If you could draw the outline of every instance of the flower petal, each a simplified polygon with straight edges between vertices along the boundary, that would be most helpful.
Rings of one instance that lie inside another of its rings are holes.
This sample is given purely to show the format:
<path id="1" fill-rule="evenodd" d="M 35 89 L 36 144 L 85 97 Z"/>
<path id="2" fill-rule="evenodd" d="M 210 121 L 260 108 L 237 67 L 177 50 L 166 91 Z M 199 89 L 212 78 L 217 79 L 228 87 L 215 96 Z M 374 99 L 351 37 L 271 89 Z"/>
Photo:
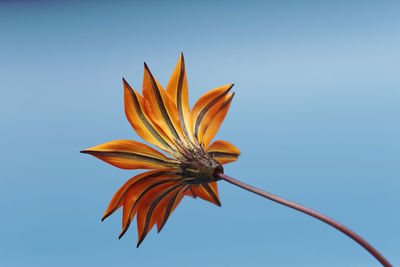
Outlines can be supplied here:
<path id="1" fill-rule="evenodd" d="M 118 140 L 102 144 L 82 151 L 80 152 L 90 154 L 116 167 L 124 169 L 157 169 L 176 166 L 177 161 L 169 158 L 152 148 L 142 143 L 130 140 Z"/>
<path id="2" fill-rule="evenodd" d="M 202 140 L 205 147 L 208 147 L 209 144 L 216 134 L 226 115 L 229 109 L 232 99 L 234 95 L 234 92 L 231 93 L 225 96 L 225 99 L 223 103 L 220 107 L 216 114 L 212 118 L 204 130 L 203 140 Z"/>
<path id="3" fill-rule="evenodd" d="M 157 146 L 171 154 L 175 153 L 174 152 L 174 144 L 158 126 L 153 123 L 146 113 L 145 110 L 143 98 L 123 79 L 124 87 L 124 91 L 125 113 L 128 120 L 138 135 L 148 142 L 153 144 Z"/>
<path id="4" fill-rule="evenodd" d="M 191 123 L 190 120 L 191 120 L 189 103 L 188 98 L 188 88 L 183 53 L 181 53 L 179 60 L 169 81 L 167 87 L 167 93 L 171 98 L 172 102 L 174 103 L 177 108 L 180 124 L 182 129 L 185 136 L 188 141 L 194 142 L 193 134 L 190 127 Z"/>
<path id="5" fill-rule="evenodd" d="M 156 188 L 152 187 L 153 190 L 147 190 L 145 194 L 141 194 L 139 199 L 134 200 L 136 199 L 127 199 L 126 203 L 124 203 L 123 208 L 123 216 L 122 225 L 123 229 L 119 236 L 119 240 L 125 234 L 129 227 L 132 221 L 136 214 L 141 214 L 144 207 L 143 208 L 143 203 L 147 203 L 152 196 L 154 196 L 154 192 L 162 191 L 162 189 L 171 185 L 171 181 L 168 181 L 163 183 L 159 184 L 158 188 Z"/>
<path id="6" fill-rule="evenodd" d="M 221 206 L 221 202 L 220 204 L 218 193 L 217 186 L 216 182 L 210 182 L 212 183 L 202 184 L 201 184 L 197 186 L 192 186 L 192 188 L 195 194 L 199 197 L 214 204 L 218 206 Z"/>
<path id="7" fill-rule="evenodd" d="M 166 223 L 169 217 L 180 202 L 184 196 L 184 191 L 188 188 L 186 187 L 182 187 L 173 194 L 169 196 L 169 199 L 167 204 L 164 210 L 165 210 L 162 217 L 159 217 L 157 224 L 158 232 L 160 232 Z"/>
<path id="8" fill-rule="evenodd" d="M 142 201 L 137 214 L 138 239 L 137 248 L 141 243 L 147 234 L 151 229 L 154 225 L 159 217 L 161 217 L 160 209 L 156 208 L 163 208 L 158 204 L 170 194 L 179 189 L 183 187 L 183 185 L 178 183 L 172 183 L 170 184 L 166 184 L 162 189 L 160 188 L 156 191 L 151 194 L 146 200 L 147 201 Z"/>
<path id="9" fill-rule="evenodd" d="M 215 89 L 208 92 L 201 97 L 196 103 L 193 108 L 192 113 L 192 129 L 195 137 L 196 137 L 200 144 L 202 144 L 202 140 L 205 129 L 210 121 L 216 114 L 223 103 L 226 95 L 230 90 L 233 86 L 233 84 L 229 84 L 231 85 L 226 85 Z"/>
<path id="10" fill-rule="evenodd" d="M 207 148 L 207 152 L 221 164 L 224 164 L 235 161 L 237 160 L 239 155 L 240 155 L 240 152 L 235 146 L 228 142 L 220 140 L 214 142 Z"/>
<path id="11" fill-rule="evenodd" d="M 146 187 L 151 183 L 154 178 L 161 178 L 166 179 L 170 178 L 175 174 L 175 170 L 169 169 L 164 170 L 158 170 L 146 172 L 135 176 L 127 181 L 114 195 L 102 219 L 102 221 L 112 214 L 114 212 L 120 208 L 124 203 L 132 202 L 132 205 L 139 195 L 141 191 L 139 186 Z M 129 191 L 129 197 L 127 195 Z"/>
<path id="12" fill-rule="evenodd" d="M 185 142 L 185 138 L 183 134 L 181 126 L 179 121 L 179 117 L 177 109 L 172 100 L 163 88 L 159 84 L 154 78 L 146 64 L 145 63 L 145 68 L 143 82 L 143 94 L 146 105 L 146 109 L 148 113 L 150 118 L 166 133 L 171 140 L 176 141 Z"/>
<path id="13" fill-rule="evenodd" d="M 185 190 L 184 194 L 185 196 L 189 196 L 193 198 L 197 198 L 197 196 L 195 195 L 191 186 L 189 186 L 187 190 Z"/>
<path id="14" fill-rule="evenodd" d="M 136 213 L 140 211 L 142 203 L 143 203 L 154 193 L 158 192 L 170 184 L 178 184 L 182 183 L 182 177 L 175 175 L 177 176 L 171 176 L 170 178 L 158 179 L 153 178 L 140 185 L 131 188 L 127 194 L 125 198 L 124 205 L 124 210 L 126 204 L 128 208 L 127 212 L 123 219 L 124 222 L 123 229 L 119 237 L 120 238 L 123 236 L 129 227 L 131 222 L 134 217 Z"/>
<path id="15" fill-rule="evenodd" d="M 158 204 L 154 212 L 155 216 L 152 217 L 152 221 L 151 225 L 153 226 L 155 221 L 157 223 L 158 233 L 161 229 L 161 227 L 164 217 L 164 215 L 167 209 L 169 203 L 171 199 L 175 197 L 176 199 L 177 194 L 181 191 L 186 191 L 184 192 L 188 191 L 186 190 L 189 186 L 187 185 L 183 186 L 176 188 L 167 194 Z"/>

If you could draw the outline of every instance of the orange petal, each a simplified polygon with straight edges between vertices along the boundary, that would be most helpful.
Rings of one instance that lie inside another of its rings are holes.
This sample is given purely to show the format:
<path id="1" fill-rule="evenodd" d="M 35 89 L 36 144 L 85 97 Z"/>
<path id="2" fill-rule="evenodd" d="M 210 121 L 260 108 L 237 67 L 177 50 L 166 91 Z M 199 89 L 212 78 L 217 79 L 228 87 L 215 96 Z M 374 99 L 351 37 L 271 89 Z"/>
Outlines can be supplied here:
<path id="1" fill-rule="evenodd" d="M 186 187 L 182 187 L 178 190 L 173 192 L 168 197 L 166 201 L 168 201 L 167 205 L 165 206 L 161 206 L 161 208 L 164 212 L 162 214 L 157 220 L 157 224 L 158 232 L 160 232 L 166 223 L 169 217 L 180 202 L 182 199 L 184 195 L 185 190 L 189 187 L 187 185 Z"/>
<path id="2" fill-rule="evenodd" d="M 127 204 L 126 203 L 135 202 L 137 198 L 143 190 L 142 188 L 148 186 L 153 183 L 153 179 L 161 178 L 165 179 L 169 178 L 174 175 L 175 171 L 173 170 L 167 169 L 165 170 L 159 170 L 146 172 L 135 176 L 127 181 L 114 195 L 102 219 L 102 221 L 109 216 L 123 205 L 123 203 Z"/>
<path id="3" fill-rule="evenodd" d="M 170 194 L 182 187 L 182 183 L 169 183 L 157 188 L 157 190 L 153 190 L 153 192 L 149 192 L 149 197 L 145 201 L 141 201 L 140 206 L 138 209 L 137 217 L 138 235 L 138 241 L 137 248 L 141 243 L 147 234 L 151 229 L 154 225 L 159 217 L 161 217 L 162 207 L 160 202 Z"/>
<path id="4" fill-rule="evenodd" d="M 194 142 L 193 134 L 190 127 L 191 123 L 190 109 L 188 99 L 188 88 L 183 53 L 181 53 L 179 60 L 169 81 L 167 87 L 167 93 L 171 98 L 172 101 L 177 108 L 180 124 L 184 134 L 187 140 Z"/>
<path id="5" fill-rule="evenodd" d="M 120 239 L 125 234 L 129 227 L 132 221 L 136 214 L 140 211 L 142 207 L 142 203 L 147 201 L 152 195 L 152 191 L 156 192 L 162 188 L 172 183 L 176 183 L 176 181 L 171 183 L 172 179 L 162 181 L 158 180 L 158 182 L 150 181 L 150 183 L 138 185 L 130 190 L 126 196 L 123 202 L 123 210 L 122 227 L 122 231 L 119 236 Z"/>
<path id="6" fill-rule="evenodd" d="M 184 194 L 185 196 L 189 196 L 193 198 L 194 198 L 198 197 L 194 194 L 192 187 L 193 186 L 189 186 L 187 190 L 185 190 Z"/>
<path id="7" fill-rule="evenodd" d="M 127 214 L 125 221 L 126 221 L 126 225 L 123 225 L 123 229 L 119 237 L 120 238 L 123 236 L 129 227 L 132 220 L 135 215 L 135 213 L 140 211 L 142 203 L 144 203 L 154 192 L 158 192 L 168 185 L 173 184 L 181 183 L 182 178 L 179 176 L 169 178 L 159 179 L 152 178 L 151 180 L 147 181 L 142 184 L 137 186 L 134 188 L 130 189 L 125 198 L 129 203 L 124 202 L 124 206 L 129 204 L 129 211 Z"/>
<path id="8" fill-rule="evenodd" d="M 220 204 L 218 193 L 217 186 L 216 182 L 210 182 L 212 183 L 197 185 L 199 186 L 194 186 L 193 189 L 194 193 L 199 197 L 214 204 L 218 206 L 221 206 L 221 202 Z"/>
<path id="9" fill-rule="evenodd" d="M 164 196 L 165 197 L 161 200 L 160 201 L 154 211 L 155 216 L 153 216 L 152 227 L 154 224 L 154 222 L 156 222 L 158 227 L 158 231 L 160 231 L 160 227 L 162 223 L 165 212 L 169 202 L 181 189 L 182 191 L 182 186 L 180 187 L 174 188 L 174 189 Z M 187 187 L 189 186 L 185 186 L 185 188 Z"/>
<path id="10" fill-rule="evenodd" d="M 122 229 L 125 229 L 128 224 L 129 226 L 135 216 L 131 216 L 131 213 L 137 214 L 137 206 L 136 209 L 134 212 L 131 212 L 131 210 L 135 202 L 134 201 L 130 201 L 123 205 L 123 209 L 122 224 Z"/>
<path id="11" fill-rule="evenodd" d="M 160 128 L 152 122 L 146 113 L 143 99 L 123 78 L 124 87 L 124 91 L 125 113 L 129 122 L 137 133 L 141 137 L 148 142 L 153 144 L 157 146 L 171 154 L 175 153 L 174 152 L 174 144 Z"/>
<path id="12" fill-rule="evenodd" d="M 217 197 L 215 198 L 219 199 L 219 195 L 218 190 L 217 182 L 212 182 L 208 183 L 208 184 L 213 192 L 213 194 Z"/>
<path id="13" fill-rule="evenodd" d="M 207 149 L 207 152 L 221 164 L 224 164 L 235 161 L 237 160 L 239 155 L 240 155 L 240 151 L 233 145 L 228 142 L 220 140 L 213 142 Z"/>
<path id="14" fill-rule="evenodd" d="M 226 85 L 215 89 L 208 92 L 201 97 L 196 103 L 193 108 L 191 116 L 192 116 L 192 128 L 194 135 L 201 145 L 203 139 L 204 131 L 210 121 L 216 114 L 223 103 L 226 95 L 233 86 L 233 84 L 229 84 L 231 85 Z"/>
<path id="15" fill-rule="evenodd" d="M 169 158 L 152 148 L 142 143 L 130 140 L 118 140 L 102 144 L 82 151 L 80 152 L 90 154 L 116 167 L 124 169 L 157 169 L 176 166 L 177 161 Z"/>
<path id="16" fill-rule="evenodd" d="M 147 180 L 147 181 L 141 184 L 137 183 L 132 187 L 130 189 L 123 200 L 122 206 L 123 206 L 122 228 L 122 232 L 120 233 L 119 238 L 121 238 L 125 234 L 129 227 L 133 219 L 140 208 L 140 201 L 145 201 L 150 195 L 144 194 L 150 190 L 145 190 L 151 185 L 155 183 L 155 182 L 151 180 Z M 166 183 L 170 181 L 162 182 L 161 185 Z M 157 183 L 158 185 L 161 183 Z"/>
<path id="17" fill-rule="evenodd" d="M 168 136 L 170 140 L 181 142 L 185 142 L 186 139 L 183 134 L 179 119 L 177 108 L 173 102 L 173 101 L 162 87 L 158 83 L 153 76 L 145 63 L 145 67 L 143 83 L 143 94 L 146 105 L 146 109 L 149 115 L 153 122 L 157 124 Z"/>
<path id="18" fill-rule="evenodd" d="M 217 112 L 212 118 L 206 127 L 204 131 L 203 139 L 202 141 L 204 145 L 204 147 L 208 147 L 209 144 L 216 134 L 226 115 L 229 109 L 232 99 L 234 95 L 234 92 L 225 96 L 225 99 L 223 103 Z"/>

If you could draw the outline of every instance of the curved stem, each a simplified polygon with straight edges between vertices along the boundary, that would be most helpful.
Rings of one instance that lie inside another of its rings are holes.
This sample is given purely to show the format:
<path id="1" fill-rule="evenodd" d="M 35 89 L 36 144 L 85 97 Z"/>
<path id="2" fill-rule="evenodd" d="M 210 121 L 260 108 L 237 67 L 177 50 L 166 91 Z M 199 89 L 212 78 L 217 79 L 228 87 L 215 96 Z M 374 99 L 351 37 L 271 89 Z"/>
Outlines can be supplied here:
<path id="1" fill-rule="evenodd" d="M 222 173 L 218 173 L 217 176 L 221 179 L 240 187 L 251 192 L 286 206 L 297 210 L 311 216 L 316 218 L 328 224 L 337 229 L 351 238 L 358 243 L 363 247 L 377 259 L 383 266 L 388 267 L 392 267 L 389 261 L 381 254 L 370 244 L 365 240 L 354 232 L 348 228 L 334 220 L 318 212 L 308 208 L 296 203 L 292 202 L 259 189 L 244 183 L 228 176 Z"/>

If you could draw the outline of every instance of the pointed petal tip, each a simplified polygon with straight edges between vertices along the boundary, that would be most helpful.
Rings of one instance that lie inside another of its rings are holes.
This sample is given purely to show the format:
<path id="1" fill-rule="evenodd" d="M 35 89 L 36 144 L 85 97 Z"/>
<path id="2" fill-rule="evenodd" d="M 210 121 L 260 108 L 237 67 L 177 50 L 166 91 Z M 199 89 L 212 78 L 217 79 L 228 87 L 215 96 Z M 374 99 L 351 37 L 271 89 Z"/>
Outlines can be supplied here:
<path id="1" fill-rule="evenodd" d="M 80 153 L 92 155 L 93 152 L 96 152 L 89 149 L 84 149 L 86 150 L 81 150 Z"/>
<path id="2" fill-rule="evenodd" d="M 168 219 L 169 218 L 165 219 L 160 227 L 160 229 L 156 231 L 159 232 L 157 233 L 161 232 L 161 231 L 164 227 L 165 226 Z"/>
<path id="3" fill-rule="evenodd" d="M 125 79 L 126 78 L 122 78 L 123 82 L 124 90 L 133 91 L 134 91 L 132 87 L 130 85 Z"/>
<path id="4" fill-rule="evenodd" d="M 120 234 L 118 238 L 121 239 L 124 235 L 128 229 L 130 224 L 130 222 L 128 222 L 128 223 L 124 228 Z"/>
<path id="5" fill-rule="evenodd" d="M 152 77 L 153 76 L 147 64 L 146 63 L 145 61 L 144 63 L 144 68 L 147 73 L 151 75 L 149 76 Z"/>
<path id="6" fill-rule="evenodd" d="M 126 78 L 122 78 L 124 90 L 128 89 L 129 91 L 130 87 L 129 83 L 124 79 Z"/>
<path id="7" fill-rule="evenodd" d="M 228 94 L 229 90 L 230 92 L 233 87 L 235 85 L 233 83 L 231 84 L 225 85 L 227 86 L 229 86 L 225 89 L 224 94 Z"/>
<path id="8" fill-rule="evenodd" d="M 103 222 L 106 218 L 110 216 L 110 214 L 106 214 L 102 217 L 101 221 Z"/>
<path id="9" fill-rule="evenodd" d="M 137 245 L 137 249 L 143 241 L 144 239 L 143 235 L 138 241 Z"/>

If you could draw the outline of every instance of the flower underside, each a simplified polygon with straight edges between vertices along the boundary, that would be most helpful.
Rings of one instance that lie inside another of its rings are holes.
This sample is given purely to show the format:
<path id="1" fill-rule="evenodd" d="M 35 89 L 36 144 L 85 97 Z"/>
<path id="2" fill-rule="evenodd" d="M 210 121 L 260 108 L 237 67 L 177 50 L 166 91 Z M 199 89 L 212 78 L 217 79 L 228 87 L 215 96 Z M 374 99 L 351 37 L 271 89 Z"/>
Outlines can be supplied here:
<path id="1" fill-rule="evenodd" d="M 152 227 L 157 224 L 158 232 L 162 229 L 170 215 L 184 196 L 198 197 L 220 206 L 217 185 L 217 173 L 223 173 L 222 165 L 237 160 L 240 153 L 236 147 L 226 141 L 218 140 L 210 144 L 227 113 L 234 94 L 230 92 L 233 84 L 222 86 L 208 92 L 199 99 L 191 110 L 188 103 L 188 89 L 183 54 L 180 58 L 166 89 L 161 88 L 145 63 L 142 96 L 138 93 L 123 79 L 125 111 L 126 116 L 135 131 L 146 141 L 156 146 L 172 157 L 169 157 L 145 144 L 130 140 L 119 140 L 106 143 L 81 151 L 94 156 L 114 166 L 124 169 L 148 169 L 152 170 L 135 176 L 129 180 L 116 192 L 109 205 L 102 220 L 109 216 L 122 206 L 123 210 L 121 239 L 136 215 L 139 236 L 138 247 Z"/>

